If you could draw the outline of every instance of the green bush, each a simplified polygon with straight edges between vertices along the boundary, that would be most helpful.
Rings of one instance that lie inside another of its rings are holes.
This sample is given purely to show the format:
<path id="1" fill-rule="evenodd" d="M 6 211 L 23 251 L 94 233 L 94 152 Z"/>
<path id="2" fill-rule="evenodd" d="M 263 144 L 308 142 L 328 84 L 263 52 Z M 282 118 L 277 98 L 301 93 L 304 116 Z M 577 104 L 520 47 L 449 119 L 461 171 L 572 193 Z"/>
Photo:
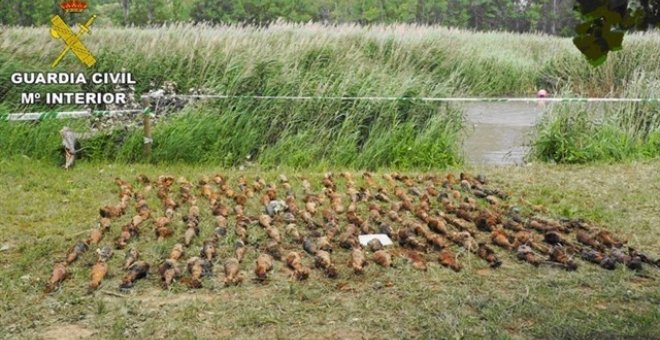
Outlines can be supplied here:
<path id="1" fill-rule="evenodd" d="M 543 119 L 536 129 L 536 137 L 532 147 L 531 157 L 535 159 L 560 163 L 583 163 L 597 161 L 617 161 L 633 159 L 660 157 L 660 104 L 656 103 L 635 104 L 631 103 L 623 104 L 617 103 L 598 109 L 584 105 L 578 106 L 574 104 L 558 105 Z"/>

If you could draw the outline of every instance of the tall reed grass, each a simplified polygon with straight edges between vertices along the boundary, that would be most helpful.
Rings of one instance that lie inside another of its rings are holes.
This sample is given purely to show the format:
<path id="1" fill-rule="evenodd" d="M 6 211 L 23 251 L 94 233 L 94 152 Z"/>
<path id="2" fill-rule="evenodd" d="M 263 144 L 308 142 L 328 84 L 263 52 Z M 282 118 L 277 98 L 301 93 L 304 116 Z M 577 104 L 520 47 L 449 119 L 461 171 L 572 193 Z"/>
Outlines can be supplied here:
<path id="1" fill-rule="evenodd" d="M 660 157 L 660 103 L 642 103 L 624 102 L 597 106 L 584 104 L 556 104 L 536 127 L 534 142 L 530 156 L 539 160 L 563 163 L 584 163 L 594 161 L 618 161 L 631 159 Z M 660 93 L 660 81 L 656 78 L 648 78 L 642 74 L 637 74 L 623 94 L 624 97 L 657 97 Z"/>
<path id="2" fill-rule="evenodd" d="M 181 114 L 155 126 L 153 133 L 154 145 L 150 161 L 158 163 L 180 162 L 221 164 L 228 167 L 254 162 L 266 167 L 283 165 L 296 168 L 345 167 L 375 169 L 394 166 L 401 168 L 439 168 L 460 163 L 458 146 L 462 120 L 461 112 L 452 106 L 421 105 L 405 101 L 379 104 L 359 102 L 307 103 L 311 108 L 286 102 L 272 103 L 239 100 L 191 107 Z M 86 122 L 80 121 L 45 120 L 37 123 L 0 122 L 0 157 L 11 157 L 16 154 L 57 162 L 61 157 L 58 131 L 66 124 L 78 131 L 87 131 Z M 101 134 L 81 142 L 82 156 L 87 159 L 132 162 L 146 161 L 142 155 L 142 130 L 119 129 L 109 134 Z M 328 111 L 336 114 L 318 114 L 317 109 Z"/>
<path id="3" fill-rule="evenodd" d="M 82 39 L 99 60 L 95 69 L 85 72 L 129 70 L 138 78 L 138 92 L 166 80 L 176 81 L 184 92 L 191 87 L 206 87 L 217 93 L 230 94 L 317 95 L 321 96 L 366 95 L 400 96 L 404 95 L 431 96 L 458 95 L 530 95 L 542 86 L 551 89 L 568 88 L 578 95 L 620 95 L 626 87 L 629 75 L 638 72 L 658 76 L 658 56 L 660 52 L 660 39 L 658 33 L 626 34 L 623 50 L 612 54 L 601 68 L 590 67 L 569 39 L 533 34 L 517 34 L 501 32 L 473 32 L 448 28 L 407 25 L 372 26 L 364 27 L 353 25 L 324 26 L 320 24 L 277 24 L 267 28 L 175 24 L 156 28 L 99 28 Z M 61 42 L 50 38 L 47 27 L 25 28 L 11 27 L 0 33 L 0 73 L 2 82 L 7 82 L 12 71 L 49 71 L 52 60 L 61 49 Z M 4 109 L 16 107 L 18 93 L 23 89 L 5 85 L 7 92 L 2 104 Z M 59 71 L 85 71 L 79 62 L 69 55 L 60 67 Z"/>
<path id="4" fill-rule="evenodd" d="M 466 95 L 533 95 L 538 88 L 565 89 L 576 95 L 620 96 L 637 75 L 658 80 L 657 57 L 660 53 L 660 40 L 657 33 L 626 35 L 623 50 L 611 55 L 603 66 L 593 69 L 567 39 L 541 35 L 498 32 L 479 33 L 453 29 L 407 25 L 374 26 L 302 24 L 276 24 L 267 28 L 174 24 L 156 28 L 99 28 L 83 39 L 99 61 L 93 70 L 83 70 L 74 58 L 66 58 L 59 71 L 131 71 L 138 80 L 137 90 L 140 94 L 170 79 L 178 83 L 180 94 L 201 86 L 212 93 L 235 95 L 444 97 Z M 156 127 L 153 161 L 218 162 L 228 165 L 241 164 L 247 157 L 269 165 L 284 164 L 301 167 L 321 164 L 363 167 L 399 166 L 403 167 L 440 166 L 461 162 L 457 150 L 462 119 L 456 107 L 401 100 L 392 102 L 306 101 L 302 102 L 226 100 L 206 103 L 187 109 L 187 114 Z M 27 28 L 8 27 L 0 36 L 0 111 L 33 111 L 43 108 L 36 106 L 25 108 L 18 105 L 20 93 L 27 90 L 38 92 L 50 90 L 111 90 L 107 87 L 22 87 L 8 84 L 9 74 L 18 71 L 46 71 L 62 44 L 50 38 L 47 27 Z M 91 158 L 133 161 L 138 160 L 141 139 L 134 130 L 87 142 L 86 151 Z M 42 124 L 23 133 L 24 126 L 0 126 L 0 153 L 44 156 L 32 148 L 31 134 L 47 133 L 59 123 Z M 7 142 L 19 137 L 3 138 L 8 133 L 24 136 L 24 142 Z"/>

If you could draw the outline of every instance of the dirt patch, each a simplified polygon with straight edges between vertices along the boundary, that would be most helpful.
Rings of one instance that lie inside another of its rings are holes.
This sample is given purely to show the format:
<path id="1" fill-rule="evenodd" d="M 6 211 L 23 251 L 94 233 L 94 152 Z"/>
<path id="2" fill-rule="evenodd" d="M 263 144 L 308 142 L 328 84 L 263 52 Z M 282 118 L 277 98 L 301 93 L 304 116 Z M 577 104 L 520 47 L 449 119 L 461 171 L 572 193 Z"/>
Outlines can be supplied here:
<path id="1" fill-rule="evenodd" d="M 48 329 L 38 337 L 39 339 L 50 340 L 61 340 L 82 339 L 89 338 L 96 333 L 96 332 L 74 324 L 68 324 L 70 325 L 55 326 Z"/>
<path id="2" fill-rule="evenodd" d="M 319 339 L 367 339 L 366 335 L 360 332 L 349 330 L 345 329 L 347 330 L 337 330 L 326 336 L 319 336 Z"/>
<path id="3" fill-rule="evenodd" d="M 631 280 L 631 282 L 635 287 L 640 288 L 644 288 L 651 287 L 655 285 L 656 285 L 656 281 L 653 277 L 638 275 L 634 276 Z"/>
<path id="4" fill-rule="evenodd" d="M 148 308 L 155 308 L 164 306 L 169 305 L 177 305 L 188 302 L 210 302 L 220 298 L 220 295 L 216 294 L 190 294 L 184 293 L 165 297 L 161 296 L 155 296 L 139 297 L 138 299 L 142 305 Z"/>
<path id="5" fill-rule="evenodd" d="M 223 296 L 227 297 L 227 294 L 217 293 L 187 293 L 173 294 L 165 296 L 160 292 L 156 290 L 154 290 L 141 296 L 127 296 L 125 297 L 138 302 L 145 308 L 156 308 L 168 305 L 176 305 L 187 302 L 192 301 L 210 302 Z M 118 294 L 109 294 L 104 298 L 108 301 L 115 301 L 122 296 Z"/>
<path id="6" fill-rule="evenodd" d="M 479 275 L 486 276 L 490 276 L 492 273 L 493 272 L 489 269 L 484 268 L 476 270 L 476 273 Z"/>

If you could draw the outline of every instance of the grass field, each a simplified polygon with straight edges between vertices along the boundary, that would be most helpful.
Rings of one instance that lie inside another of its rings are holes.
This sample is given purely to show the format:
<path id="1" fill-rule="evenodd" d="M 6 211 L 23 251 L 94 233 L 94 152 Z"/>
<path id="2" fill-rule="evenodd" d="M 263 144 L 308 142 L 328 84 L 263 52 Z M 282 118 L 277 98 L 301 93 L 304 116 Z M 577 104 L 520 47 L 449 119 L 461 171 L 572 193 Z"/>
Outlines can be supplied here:
<path id="1" fill-rule="evenodd" d="M 117 202 L 116 189 L 112 181 L 116 176 L 132 181 L 138 174 L 186 176 L 189 180 L 222 172 L 234 180 L 242 173 L 251 178 L 258 174 L 273 182 L 280 173 L 287 173 L 295 187 L 301 186 L 294 173 L 281 169 L 262 172 L 251 168 L 243 172 L 210 166 L 176 165 L 129 165 L 83 162 L 71 171 L 64 171 L 47 162 L 15 158 L 0 160 L 0 243 L 10 249 L 0 252 L 0 338 L 62 337 L 68 335 L 95 335 L 101 338 L 134 337 L 173 338 L 402 338 L 489 337 L 508 338 L 660 338 L 660 294 L 658 288 L 659 271 L 648 267 L 639 273 L 621 267 L 611 272 L 580 261 L 576 273 L 545 267 L 536 268 L 518 261 L 511 255 L 495 249 L 505 262 L 501 268 L 494 270 L 468 252 L 460 257 L 466 268 L 458 274 L 433 263 L 425 274 L 412 268 L 403 260 L 397 260 L 397 268 L 386 270 L 374 265 L 368 266 L 364 276 L 355 276 L 340 262 L 340 278 L 333 280 L 324 278 L 317 273 L 304 282 L 289 281 L 277 265 L 269 284 L 257 284 L 249 280 L 241 286 L 227 288 L 215 280 L 206 280 L 204 288 L 193 292 L 176 285 L 169 291 L 162 291 L 155 275 L 140 282 L 128 293 L 119 293 L 121 251 L 111 260 L 110 275 L 99 291 L 89 295 L 86 290 L 93 253 L 89 252 L 72 267 L 73 273 L 60 290 L 50 295 L 42 293 L 54 261 L 62 258 L 70 245 L 84 237 L 96 222 L 99 206 Z M 469 170 L 487 175 L 493 184 L 512 193 L 512 201 L 543 205 L 551 216 L 568 216 L 588 218 L 625 237 L 630 245 L 639 247 L 656 257 L 660 254 L 660 208 L 656 197 L 660 187 L 659 160 L 611 165 L 552 165 L 536 164 L 525 167 L 477 168 Z M 148 237 L 137 242 L 145 257 L 153 261 L 169 249 L 172 242 L 157 243 Z M 243 268 L 251 278 L 255 254 L 250 252 Z M 304 173 L 316 187 L 322 173 Z M 208 231 L 207 222 L 203 218 L 202 229 Z M 221 248 L 221 258 L 229 251 Z"/>

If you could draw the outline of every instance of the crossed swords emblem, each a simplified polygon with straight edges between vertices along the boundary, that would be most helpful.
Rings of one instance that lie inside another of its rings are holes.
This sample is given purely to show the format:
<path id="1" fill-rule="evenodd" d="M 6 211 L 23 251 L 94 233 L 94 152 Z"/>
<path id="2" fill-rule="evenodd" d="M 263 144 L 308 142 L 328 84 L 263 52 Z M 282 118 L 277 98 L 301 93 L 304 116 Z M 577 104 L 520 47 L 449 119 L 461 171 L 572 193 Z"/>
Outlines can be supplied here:
<path id="1" fill-rule="evenodd" d="M 51 18 L 52 25 L 50 31 L 51 36 L 55 39 L 62 39 L 65 45 L 66 45 L 60 54 L 51 66 L 54 68 L 58 65 L 67 54 L 70 51 L 84 64 L 88 67 L 92 67 L 96 63 L 96 59 L 83 43 L 80 38 L 81 36 L 90 31 L 90 28 L 96 18 L 96 15 L 91 16 L 86 23 L 78 25 L 79 29 L 78 33 L 74 33 L 71 28 L 64 22 L 60 16 L 56 15 Z"/>

